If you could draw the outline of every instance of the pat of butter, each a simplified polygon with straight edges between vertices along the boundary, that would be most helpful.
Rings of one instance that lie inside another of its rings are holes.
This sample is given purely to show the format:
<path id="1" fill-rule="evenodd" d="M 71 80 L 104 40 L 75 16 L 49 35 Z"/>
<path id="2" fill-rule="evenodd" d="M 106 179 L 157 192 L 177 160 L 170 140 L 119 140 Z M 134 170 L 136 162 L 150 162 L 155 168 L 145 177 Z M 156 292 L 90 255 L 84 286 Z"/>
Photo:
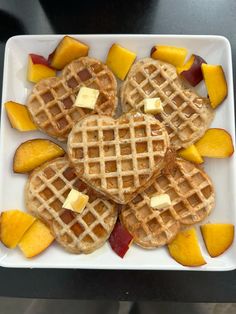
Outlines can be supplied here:
<path id="1" fill-rule="evenodd" d="M 68 195 L 62 207 L 73 211 L 81 214 L 87 204 L 89 199 L 90 198 L 86 195 L 74 189 L 72 189 Z"/>
<path id="2" fill-rule="evenodd" d="M 98 90 L 86 87 L 81 87 L 76 99 L 74 106 L 91 109 L 93 110 L 95 107 L 96 102 L 99 95 L 99 91 Z"/>
<path id="3" fill-rule="evenodd" d="M 144 106 L 144 112 L 150 114 L 157 114 L 163 111 L 163 107 L 160 98 L 147 98 L 143 100 Z"/>
<path id="4" fill-rule="evenodd" d="M 167 194 L 161 194 L 159 195 L 153 195 L 155 196 L 151 197 L 150 202 L 150 206 L 155 209 L 160 209 L 165 208 L 171 205 L 171 201 L 169 195 Z"/>

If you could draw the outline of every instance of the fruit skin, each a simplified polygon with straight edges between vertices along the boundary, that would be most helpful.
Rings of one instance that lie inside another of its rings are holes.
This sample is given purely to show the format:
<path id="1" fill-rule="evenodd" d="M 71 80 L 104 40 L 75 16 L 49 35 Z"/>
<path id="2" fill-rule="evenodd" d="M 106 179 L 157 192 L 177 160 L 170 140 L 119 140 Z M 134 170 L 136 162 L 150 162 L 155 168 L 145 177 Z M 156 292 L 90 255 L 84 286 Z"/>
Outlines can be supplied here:
<path id="1" fill-rule="evenodd" d="M 24 234 L 33 223 L 34 223 L 35 219 L 34 217 L 24 212 L 17 210 L 9 210 L 1 213 L 0 223 L 0 237 L 3 244 L 7 247 L 11 249 L 15 248 L 21 239 Z"/>
<path id="2" fill-rule="evenodd" d="M 182 67 L 178 67 L 177 69 L 177 73 L 182 77 L 188 81 L 192 86 L 196 86 L 198 84 L 203 80 L 203 76 L 202 72 L 201 65 L 206 62 L 204 59 L 197 55 L 193 54 L 190 58 Z"/>
<path id="3" fill-rule="evenodd" d="M 29 82 L 36 83 L 40 81 L 40 80 L 45 78 L 52 77 L 56 76 L 56 70 L 50 67 L 48 61 L 42 56 L 34 54 L 29 54 L 28 63 L 28 69 L 27 78 Z"/>
<path id="4" fill-rule="evenodd" d="M 115 43 L 111 47 L 108 53 L 106 61 L 107 66 L 111 69 L 111 70 L 119 79 L 124 80 L 132 65 L 135 60 L 137 55 L 133 52 Z"/>
<path id="5" fill-rule="evenodd" d="M 219 104 L 221 104 L 226 97 L 228 92 L 226 78 L 225 80 L 225 75 L 223 69 L 221 65 L 216 65 L 202 64 L 201 67 L 207 90 L 212 108 L 216 108 Z"/>
<path id="6" fill-rule="evenodd" d="M 67 64 L 74 60 L 83 56 L 87 56 L 88 54 L 89 47 L 76 39 L 69 36 L 64 36 L 57 46 L 55 50 L 48 56 L 48 61 L 51 66 L 59 70 L 63 69 L 65 66 Z"/>
<path id="7" fill-rule="evenodd" d="M 23 132 L 26 131 L 32 131 L 37 129 L 36 125 L 33 122 L 30 117 L 27 107 L 21 104 L 11 101 L 9 101 L 4 104 L 10 122 L 12 127 L 18 130 Z"/>
<path id="8" fill-rule="evenodd" d="M 185 159 L 193 162 L 199 164 L 203 163 L 204 161 L 201 156 L 196 147 L 194 144 L 193 144 L 188 147 L 184 149 L 181 149 L 178 153 L 179 156 Z"/>
<path id="9" fill-rule="evenodd" d="M 20 249 L 27 258 L 30 258 L 35 256 L 42 252 L 53 242 L 54 238 L 50 231 L 50 229 L 44 224 L 40 221 L 36 220 L 33 224 L 27 231 L 22 238 L 18 245 Z"/>
<path id="10" fill-rule="evenodd" d="M 218 158 L 223 158 L 230 157 L 234 152 L 234 148 L 232 138 L 231 136 L 226 130 L 218 128 L 211 128 L 206 131 L 204 135 L 199 141 L 195 143 L 195 145 L 201 156 L 207 157 Z"/>
<path id="11" fill-rule="evenodd" d="M 116 254 L 122 258 L 123 258 L 126 253 L 128 250 L 133 240 L 133 238 L 129 232 L 124 228 L 120 221 L 117 221 L 117 222 L 110 236 L 109 241 L 110 244 L 112 249 Z"/>
<path id="12" fill-rule="evenodd" d="M 32 170 L 38 166 L 45 162 L 64 155 L 65 151 L 61 147 L 49 140 L 43 139 L 35 139 L 24 142 L 17 149 L 14 156 L 13 163 L 13 171 L 16 173 L 26 173 Z"/>
<path id="13" fill-rule="evenodd" d="M 176 261 L 184 266 L 188 266 L 192 267 L 205 265 L 206 263 L 201 253 L 198 241 L 196 232 L 194 228 L 189 229 L 181 231 L 177 236 L 168 246 L 169 252 L 170 254 Z"/>
<path id="14" fill-rule="evenodd" d="M 200 227 L 201 232 L 208 252 L 211 257 L 216 257 L 222 254 L 230 247 L 233 242 L 234 236 L 234 225 L 230 224 L 205 224 Z"/>
<path id="15" fill-rule="evenodd" d="M 150 54 L 152 58 L 160 60 L 171 64 L 177 67 L 181 67 L 183 65 L 188 52 L 186 48 L 182 48 L 171 46 L 159 45 L 155 45 L 151 50 Z"/>

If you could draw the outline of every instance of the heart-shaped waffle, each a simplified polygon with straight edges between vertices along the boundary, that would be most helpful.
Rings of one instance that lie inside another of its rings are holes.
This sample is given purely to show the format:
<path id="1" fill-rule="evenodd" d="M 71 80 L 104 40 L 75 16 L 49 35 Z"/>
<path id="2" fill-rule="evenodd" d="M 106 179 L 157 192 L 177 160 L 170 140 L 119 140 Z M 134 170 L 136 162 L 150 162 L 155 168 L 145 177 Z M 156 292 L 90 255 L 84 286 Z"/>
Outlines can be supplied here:
<path id="1" fill-rule="evenodd" d="M 121 89 L 121 100 L 124 113 L 130 110 L 143 110 L 143 100 L 146 98 L 152 98 L 159 97 L 163 105 L 163 111 L 155 117 L 165 124 L 167 130 L 170 137 L 170 144 L 176 149 L 189 146 L 198 140 L 206 131 L 214 117 L 214 113 L 207 98 L 200 97 L 195 91 L 187 89 L 183 82 L 177 75 L 175 67 L 167 63 L 149 58 L 145 58 L 135 63 L 132 67 Z"/>
<path id="2" fill-rule="evenodd" d="M 70 164 L 68 158 L 62 157 L 50 161 L 35 169 L 30 175 L 26 184 L 25 193 L 26 207 L 30 212 L 41 219 L 49 226 L 57 241 L 67 250 L 73 253 L 90 253 L 103 245 L 108 238 L 114 227 L 117 217 L 117 205 L 113 202 L 106 199 L 89 187 L 76 176 L 74 168 Z M 68 194 L 72 188 L 88 195 L 90 200 L 81 214 L 76 213 L 66 209 L 61 208 Z"/>
<path id="3" fill-rule="evenodd" d="M 95 59 L 87 57 L 83 57 L 73 61 L 66 66 L 59 77 L 49 78 L 42 80 L 35 85 L 27 101 L 28 108 L 34 122 L 40 130 L 51 136 L 63 141 L 67 139 L 69 133 L 75 122 L 87 114 L 96 113 L 112 116 L 114 114 L 117 104 L 117 83 L 113 74 L 105 64 Z M 99 95 L 94 110 L 73 106 L 77 95 L 82 86 L 99 90 Z"/>
<path id="4" fill-rule="evenodd" d="M 215 195 L 211 180 L 201 168 L 192 163 L 178 158 L 174 167 L 169 173 L 162 173 L 156 177 L 153 183 L 141 193 L 136 196 L 122 211 L 120 217 L 123 224 L 133 237 L 135 242 L 139 245 L 145 248 L 153 248 L 165 245 L 172 241 L 180 230 L 182 225 L 191 225 L 199 222 L 208 216 L 215 204 Z M 171 205 L 164 209 L 157 210 L 150 207 L 150 200 L 152 196 L 158 194 L 168 194 L 171 200 Z"/>
<path id="5" fill-rule="evenodd" d="M 68 138 L 68 155 L 79 176 L 84 181 L 99 192 L 119 203 L 124 204 L 131 200 L 143 187 L 146 183 L 164 167 L 165 161 L 165 157 L 169 143 L 169 138 L 164 126 L 152 116 L 134 112 L 130 112 L 116 120 L 110 117 L 94 115 L 88 116 L 80 120 L 73 128 Z"/>

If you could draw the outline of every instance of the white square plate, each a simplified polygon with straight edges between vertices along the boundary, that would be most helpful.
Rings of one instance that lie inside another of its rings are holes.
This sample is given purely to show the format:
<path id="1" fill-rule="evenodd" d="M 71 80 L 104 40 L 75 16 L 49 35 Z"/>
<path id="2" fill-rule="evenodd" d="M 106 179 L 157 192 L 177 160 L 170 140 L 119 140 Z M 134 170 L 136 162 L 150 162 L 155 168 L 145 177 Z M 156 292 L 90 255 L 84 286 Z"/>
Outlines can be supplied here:
<path id="1" fill-rule="evenodd" d="M 9 250 L 2 245 L 0 247 L 0 265 L 7 267 L 46 268 L 80 268 L 103 269 L 131 269 L 174 270 L 230 270 L 236 268 L 236 248 L 234 244 L 225 254 L 217 258 L 210 258 L 206 251 L 198 228 L 198 235 L 202 251 L 207 262 L 204 266 L 196 268 L 189 268 L 181 266 L 170 257 L 166 248 L 147 251 L 133 245 L 122 260 L 110 249 L 109 244 L 105 244 L 102 248 L 89 255 L 75 255 L 67 253 L 55 243 L 41 255 L 32 259 L 25 259 L 18 249 Z M 234 139 L 234 106 L 231 49 L 228 41 L 225 37 L 211 36 L 154 35 L 71 35 L 90 45 L 89 55 L 104 61 L 111 45 L 116 42 L 131 50 L 135 51 L 140 58 L 149 56 L 151 47 L 156 44 L 164 44 L 185 47 L 192 53 L 198 54 L 212 64 L 222 64 L 228 85 L 228 96 L 222 105 L 217 108 L 215 119 L 211 126 L 227 129 Z M 4 70 L 2 103 L 9 100 L 24 103 L 32 87 L 31 83 L 26 81 L 27 61 L 27 54 L 34 53 L 47 56 L 55 47 L 63 35 L 31 35 L 29 36 L 18 36 L 10 38 L 6 44 Z M 1 167 L 0 186 L 0 210 L 17 208 L 25 211 L 24 198 L 24 185 L 26 181 L 26 175 L 14 174 L 12 170 L 12 161 L 14 153 L 19 144 L 29 139 L 36 138 L 47 138 L 47 136 L 39 132 L 21 133 L 11 127 L 3 106 L 2 106 L 0 163 Z M 212 179 L 216 190 L 216 206 L 211 215 L 207 218 L 207 222 L 223 222 L 236 224 L 235 195 L 235 153 L 231 158 L 223 159 L 205 159 L 205 169 Z M 200 84 L 198 91 L 205 95 L 204 84 Z"/>

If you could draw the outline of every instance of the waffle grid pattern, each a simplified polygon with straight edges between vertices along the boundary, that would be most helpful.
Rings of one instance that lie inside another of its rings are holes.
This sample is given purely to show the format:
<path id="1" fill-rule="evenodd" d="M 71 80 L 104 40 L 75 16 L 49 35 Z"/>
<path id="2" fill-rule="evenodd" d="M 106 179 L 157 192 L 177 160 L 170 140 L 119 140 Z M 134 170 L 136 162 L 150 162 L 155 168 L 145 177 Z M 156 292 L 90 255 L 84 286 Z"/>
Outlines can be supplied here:
<path id="1" fill-rule="evenodd" d="M 121 214 L 122 220 L 127 229 L 134 237 L 136 243 L 144 247 L 151 248 L 161 246 L 170 242 L 177 234 L 182 224 L 185 225 L 191 225 L 199 222 L 208 216 L 214 205 L 214 192 L 211 181 L 208 177 L 202 170 L 191 163 L 183 160 L 178 159 L 176 163 L 176 168 L 172 174 L 159 175 L 152 184 L 125 207 Z M 149 206 L 151 197 L 156 194 L 162 194 L 166 193 L 170 196 L 171 202 L 171 206 L 162 210 L 154 210 Z"/>
<path id="2" fill-rule="evenodd" d="M 58 242 L 68 250 L 74 253 L 89 253 L 102 246 L 109 236 L 115 224 L 117 216 L 116 205 L 111 201 L 98 197 L 100 196 L 75 176 L 74 169 L 69 166 L 68 158 L 59 158 L 55 160 L 47 163 L 32 173 L 27 184 L 26 191 L 26 201 L 28 209 L 35 215 L 46 222 L 50 227 Z M 63 209 L 62 206 L 67 196 L 72 188 L 75 188 L 89 196 L 89 201 L 85 209 L 81 214 L 77 214 L 69 210 Z"/>
<path id="3" fill-rule="evenodd" d="M 66 140 L 69 133 L 74 123 L 87 114 L 98 113 L 112 116 L 115 111 L 117 103 L 116 93 L 117 89 L 117 84 L 113 74 L 106 66 L 97 60 L 86 57 L 74 61 L 67 66 L 63 71 L 61 76 L 56 78 L 50 78 L 43 80 L 36 84 L 27 102 L 27 106 L 34 121 L 41 130 L 60 140 Z M 92 88 L 98 89 L 100 92 L 96 105 L 95 110 L 91 111 L 90 109 L 75 107 L 73 106 L 78 92 L 82 85 Z"/>
<path id="4" fill-rule="evenodd" d="M 126 203 L 137 189 L 144 185 L 152 176 L 154 172 L 161 169 L 167 148 L 168 144 L 168 136 L 162 125 L 153 117 L 141 114 L 137 114 L 131 113 L 116 120 L 106 117 L 89 116 L 80 121 L 73 129 L 69 137 L 68 144 L 68 153 L 78 175 L 82 175 L 82 179 L 92 186 L 105 194 L 114 200 L 120 203 Z"/>
<path id="5" fill-rule="evenodd" d="M 139 110 L 143 106 L 142 102 L 144 98 L 149 98 L 160 97 L 163 105 L 163 112 L 156 117 L 165 124 L 170 137 L 171 144 L 177 149 L 182 147 L 186 147 L 190 145 L 203 135 L 213 118 L 213 111 L 210 106 L 208 99 L 199 97 L 194 91 L 188 90 L 184 87 L 177 75 L 174 67 L 169 64 L 147 58 L 136 63 L 131 70 L 121 90 L 121 99 L 124 113 L 134 108 Z"/>

